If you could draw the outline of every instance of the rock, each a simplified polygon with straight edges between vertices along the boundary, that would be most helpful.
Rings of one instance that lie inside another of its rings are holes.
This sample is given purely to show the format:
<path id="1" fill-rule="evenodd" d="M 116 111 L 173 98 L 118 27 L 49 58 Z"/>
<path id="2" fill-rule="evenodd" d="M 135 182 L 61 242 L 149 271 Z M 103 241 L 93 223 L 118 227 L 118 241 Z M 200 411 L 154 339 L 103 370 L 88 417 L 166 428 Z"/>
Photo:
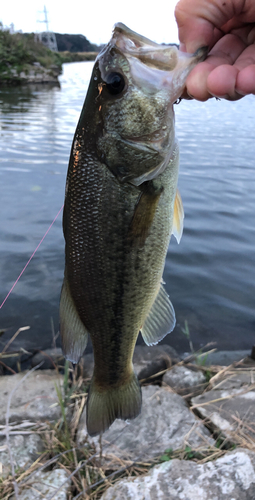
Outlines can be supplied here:
<path id="1" fill-rule="evenodd" d="M 144 345 L 140 346 L 136 346 L 134 351 L 133 362 L 136 374 L 139 374 L 139 378 L 141 378 L 140 374 L 143 369 L 148 367 L 152 363 L 153 363 L 160 358 L 167 360 L 168 367 L 180 361 L 180 357 L 174 349 L 168 345 L 164 344 L 159 344 L 154 346 L 148 346 Z"/>
<path id="2" fill-rule="evenodd" d="M 132 420 L 128 423 L 121 420 L 116 420 L 112 425 L 109 430 L 104 433 L 102 437 L 103 449 L 103 454 L 113 454 L 121 458 L 140 459 L 146 459 L 155 457 L 162 454 L 166 448 L 176 449 L 184 447 L 188 444 L 194 448 L 204 444 L 204 447 L 215 442 L 209 437 L 209 433 L 200 420 L 197 420 L 184 401 L 180 396 L 170 391 L 170 389 L 153 386 L 147 386 L 142 388 L 143 401 L 142 412 L 136 419 Z M 78 444 L 83 443 L 87 436 L 85 417 L 85 412 L 83 412 L 78 429 Z M 92 440 L 98 448 L 98 437 Z M 114 443 L 109 446 L 108 443 Z"/>
<path id="3" fill-rule="evenodd" d="M 170 370 L 165 373 L 163 377 L 163 383 L 173 388 L 178 394 L 182 395 L 186 395 L 192 393 L 201 393 L 205 388 L 207 384 L 206 379 L 203 372 L 199 370 L 195 371 L 183 365 L 177 365 Z"/>
<path id="4" fill-rule="evenodd" d="M 140 380 L 156 373 L 160 370 L 164 369 L 180 361 L 180 358 L 175 350 L 167 345 L 162 344 L 154 346 L 136 346 L 135 349 L 133 359 L 134 369 Z M 94 358 L 92 352 L 83 356 L 79 364 L 79 369 L 83 375 L 84 378 L 91 378 L 93 373 L 94 363 Z"/>
<path id="5" fill-rule="evenodd" d="M 100 500 L 129 500 L 133 499 L 138 500 L 237 500 L 254 500 L 255 496 L 255 453 L 247 450 L 240 449 L 223 456 L 214 461 L 199 465 L 194 462 L 174 459 L 152 468 L 146 475 L 134 478 L 129 478 L 118 482 L 107 490 L 102 496 Z"/>
<path id="6" fill-rule="evenodd" d="M 251 436 L 254 441 L 255 435 L 255 399 L 254 370 L 243 372 L 235 372 L 231 375 L 224 374 L 225 379 L 221 381 L 217 380 L 215 387 L 211 390 L 203 394 L 192 399 L 193 408 L 196 408 L 203 417 L 206 417 L 230 439 L 235 442 L 241 443 L 246 436 Z"/>
<path id="7" fill-rule="evenodd" d="M 252 346 L 251 354 L 250 355 L 251 359 L 255 361 L 255 345 Z"/>
<path id="8" fill-rule="evenodd" d="M 38 459 L 39 455 L 43 449 L 43 443 L 41 439 L 37 434 L 23 435 L 12 435 L 9 437 L 10 441 L 10 445 L 12 453 L 15 469 L 20 468 L 28 468 L 34 461 Z M 6 438 L 0 438 L 0 478 L 4 478 L 10 474 L 11 472 L 10 458 L 6 441 Z"/>
<path id="9" fill-rule="evenodd" d="M 35 83 L 33 84 L 40 83 L 55 84 L 59 86 L 59 82 L 58 77 L 62 71 L 61 67 L 47 68 L 33 64 L 26 64 L 21 71 L 14 68 L 9 68 L 8 71 L 1 72 L 1 82 L 8 83 L 28 84 Z"/>
<path id="10" fill-rule="evenodd" d="M 22 350 L 14 352 L 9 352 L 3 353 L 5 354 L 1 356 L 1 360 L 4 364 L 5 365 L 4 370 L 4 374 L 11 375 L 9 374 L 14 372 L 13 371 L 17 373 L 24 371 L 23 368 L 25 366 L 27 370 L 31 365 L 30 361 L 32 356 L 32 353 L 25 351 L 25 353 L 23 349 Z"/>
<path id="11" fill-rule="evenodd" d="M 138 380 L 142 383 L 146 382 L 152 384 L 161 384 L 164 375 L 166 370 L 172 366 L 173 362 L 172 358 L 165 354 L 158 357 L 153 361 L 151 362 L 138 373 Z"/>
<path id="12" fill-rule="evenodd" d="M 62 386 L 63 376 L 52 370 L 37 370 L 29 375 L 25 380 L 21 381 L 26 372 L 0 377 L 0 424 L 5 423 L 8 398 L 13 389 L 17 388 L 12 397 L 9 415 L 9 422 L 15 421 L 20 422 L 24 420 L 36 421 L 41 420 L 54 420 L 60 417 L 61 413 L 56 392 L 55 386 L 59 384 Z"/>
<path id="13" fill-rule="evenodd" d="M 40 368 L 42 370 L 48 369 L 52 369 L 56 368 L 56 366 L 60 367 L 64 367 L 65 363 L 65 359 L 61 348 L 53 348 L 51 349 L 46 349 L 43 351 L 37 352 L 32 358 L 31 362 L 31 366 L 33 367 L 37 365 L 42 362 L 44 362 L 43 363 Z"/>
<path id="14" fill-rule="evenodd" d="M 233 363 L 241 360 L 245 358 L 250 355 L 250 350 L 237 350 L 235 351 L 216 351 L 211 353 L 207 355 L 206 353 L 199 355 L 199 359 L 201 360 L 205 359 L 205 365 L 213 365 L 228 366 Z"/>
<path id="15" fill-rule="evenodd" d="M 27 482 L 28 489 L 25 489 L 19 492 L 19 500 L 33 500 L 46 499 L 53 495 L 53 494 L 69 477 L 66 471 L 62 469 L 55 469 L 49 472 L 44 472 L 38 473 L 32 477 L 30 481 Z M 68 494 L 69 484 L 68 480 L 63 486 L 59 492 L 54 495 L 54 500 L 66 500 L 69 498 Z M 11 500 L 15 500 L 15 495 L 11 496 Z"/>

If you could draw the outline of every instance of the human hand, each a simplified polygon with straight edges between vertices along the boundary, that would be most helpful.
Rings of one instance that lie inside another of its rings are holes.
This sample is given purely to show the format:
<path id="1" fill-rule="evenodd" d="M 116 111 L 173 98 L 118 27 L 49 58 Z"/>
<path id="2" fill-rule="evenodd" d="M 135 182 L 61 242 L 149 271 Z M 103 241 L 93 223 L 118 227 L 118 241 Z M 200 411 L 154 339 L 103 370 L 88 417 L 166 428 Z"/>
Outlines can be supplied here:
<path id="1" fill-rule="evenodd" d="M 179 0 L 175 10 L 175 14 L 179 30 L 180 50 L 187 52 L 194 53 L 199 47 L 208 46 L 210 51 L 205 61 L 199 64 L 192 70 L 187 79 L 184 97 L 190 96 L 203 102 L 213 96 L 232 100 L 236 100 L 248 94 L 255 94 L 255 0 Z"/>

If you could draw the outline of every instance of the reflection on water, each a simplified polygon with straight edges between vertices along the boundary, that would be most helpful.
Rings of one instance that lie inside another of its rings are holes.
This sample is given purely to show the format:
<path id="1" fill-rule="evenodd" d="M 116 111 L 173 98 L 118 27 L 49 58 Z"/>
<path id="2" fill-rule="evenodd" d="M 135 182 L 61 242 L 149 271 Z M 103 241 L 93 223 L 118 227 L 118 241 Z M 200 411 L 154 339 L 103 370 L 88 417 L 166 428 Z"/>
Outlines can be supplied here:
<path id="1" fill-rule="evenodd" d="M 254 218 L 255 205 L 254 196 L 255 176 L 254 153 L 254 97 L 250 96 L 235 103 L 214 100 L 204 103 L 182 101 L 176 108 L 176 125 L 181 151 L 181 162 L 179 184 L 185 211 L 185 228 L 180 246 L 171 240 L 164 276 L 167 290 L 175 307 L 177 318 L 177 326 L 174 332 L 165 339 L 180 351 L 187 350 L 187 343 L 181 331 L 186 319 L 196 348 L 210 341 L 216 341 L 220 349 L 249 349 L 254 342 L 255 257 L 254 252 L 255 233 Z M 1 207 L 0 234 L 0 304 L 4 298 L 62 205 L 64 196 L 65 178 L 72 138 L 83 102 L 93 63 L 89 62 L 65 65 L 60 87 L 33 86 L 0 90 L 0 185 Z M 0 340 L 0 348 L 17 328 L 30 324 L 31 329 L 21 334 L 19 341 L 26 349 L 45 348 L 52 343 L 51 317 L 57 332 L 58 328 L 58 304 L 64 265 L 64 245 L 60 216 L 56 222 L 0 312 L 0 328 L 9 328 Z"/>

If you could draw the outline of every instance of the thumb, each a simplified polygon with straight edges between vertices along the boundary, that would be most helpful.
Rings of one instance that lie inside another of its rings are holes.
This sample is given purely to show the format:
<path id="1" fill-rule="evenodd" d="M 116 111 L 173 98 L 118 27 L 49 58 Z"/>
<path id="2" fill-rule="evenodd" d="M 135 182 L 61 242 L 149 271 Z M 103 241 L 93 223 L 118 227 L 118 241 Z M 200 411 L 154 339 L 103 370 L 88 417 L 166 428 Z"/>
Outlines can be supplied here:
<path id="1" fill-rule="evenodd" d="M 226 7 L 224 11 L 222 4 L 219 0 L 180 0 L 176 6 L 175 11 L 175 15 L 179 31 L 179 37 L 181 45 L 181 50 L 193 53 L 202 46 L 208 46 L 211 48 L 222 35 L 220 31 L 221 26 L 231 19 L 233 15 L 234 4 L 235 0 L 229 2 L 225 2 Z"/>

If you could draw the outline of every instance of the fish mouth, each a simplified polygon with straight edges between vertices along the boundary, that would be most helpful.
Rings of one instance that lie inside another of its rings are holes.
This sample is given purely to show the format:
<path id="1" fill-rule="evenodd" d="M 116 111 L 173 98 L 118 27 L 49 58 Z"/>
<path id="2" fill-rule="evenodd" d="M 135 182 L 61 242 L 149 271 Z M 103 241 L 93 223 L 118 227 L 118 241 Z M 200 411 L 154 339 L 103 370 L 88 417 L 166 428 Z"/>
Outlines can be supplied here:
<path id="1" fill-rule="evenodd" d="M 175 69 L 178 64 L 180 57 L 183 53 L 179 51 L 177 45 L 165 45 L 159 44 L 133 31 L 122 23 L 116 23 L 114 27 L 112 39 L 117 47 L 127 55 L 138 58 L 140 61 L 149 66 L 162 71 L 171 71 Z M 205 59 L 208 52 L 208 47 L 201 47 L 193 54 L 185 54 L 185 59 L 188 57 L 193 58 L 195 63 L 201 62 Z"/>
<path id="2" fill-rule="evenodd" d="M 118 23 L 114 25 L 113 38 L 115 44 L 125 55 L 135 57 L 145 64 L 156 69 L 167 71 L 173 70 L 177 64 L 178 58 L 178 50 L 176 46 L 163 46 L 133 31 L 122 23 Z"/>
<path id="3" fill-rule="evenodd" d="M 129 62 L 133 83 L 149 94 L 154 94 L 163 89 L 167 92 L 169 104 L 173 104 L 182 93 L 185 84 L 186 78 L 193 67 L 199 62 L 204 60 L 208 51 L 208 47 L 203 47 L 199 49 L 193 54 L 184 53 L 179 51 L 176 45 L 166 45 L 158 44 L 145 37 L 142 36 L 131 30 L 122 23 L 117 23 L 114 27 L 113 33 L 110 45 L 118 50 L 126 57 Z"/>

